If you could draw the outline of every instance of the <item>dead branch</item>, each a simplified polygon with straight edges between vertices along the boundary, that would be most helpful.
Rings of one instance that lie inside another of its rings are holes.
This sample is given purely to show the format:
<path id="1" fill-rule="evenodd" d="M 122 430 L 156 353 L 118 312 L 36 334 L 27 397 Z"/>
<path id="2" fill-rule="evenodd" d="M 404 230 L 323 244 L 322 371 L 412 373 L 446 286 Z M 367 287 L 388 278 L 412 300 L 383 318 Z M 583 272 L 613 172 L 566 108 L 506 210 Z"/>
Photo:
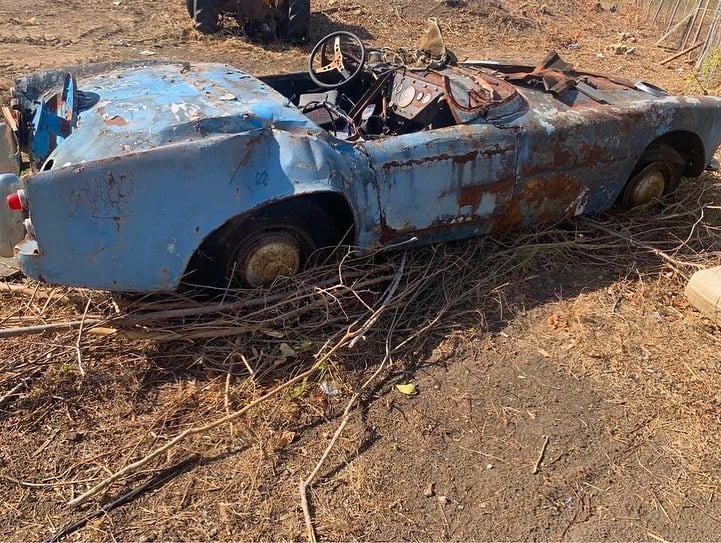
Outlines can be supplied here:
<path id="1" fill-rule="evenodd" d="M 192 427 L 180 433 L 174 438 L 141 459 L 126 466 L 100 482 L 81 495 L 69 501 L 68 505 L 72 507 L 79 506 L 119 479 L 143 467 L 154 459 L 173 448 L 187 438 L 191 436 L 205 433 L 215 428 L 237 420 L 248 411 L 296 383 L 312 375 L 338 349 L 332 348 L 323 356 L 318 359 L 309 369 L 293 378 L 279 385 L 257 399 L 251 402 L 241 409 L 200 427 Z"/>
<path id="2" fill-rule="evenodd" d="M 281 292 L 277 294 L 264 296 L 256 296 L 252 298 L 217 304 L 193 305 L 192 307 L 147 313 L 131 316 L 118 320 L 115 324 L 127 326 L 137 325 L 159 320 L 165 320 L 175 318 L 194 317 L 212 314 L 231 313 L 260 306 L 266 311 L 278 306 L 268 305 L 275 304 L 285 305 L 295 302 L 301 302 L 315 294 L 317 290 L 337 285 L 338 279 L 334 277 L 312 285 L 312 289 L 302 289 L 291 295 L 287 292 Z M 390 279 L 388 275 L 382 274 L 382 277 L 377 277 L 351 286 L 356 289 L 365 288 L 381 283 Z M 346 272 L 346 280 L 360 275 Z M 390 267 L 386 266 L 379 271 L 386 271 Z"/>
<path id="3" fill-rule="evenodd" d="M 308 501 L 307 491 L 321 468 L 350 419 L 352 409 L 364 390 L 370 385 L 381 372 L 391 357 L 391 350 L 389 346 L 391 331 L 386 338 L 386 355 L 374 373 L 365 381 L 357 392 L 353 394 L 346 406 L 340 423 L 321 457 L 308 477 L 300 482 L 301 503 L 307 530 L 308 539 L 309 543 L 316 543 L 316 536 Z M 405 266 L 405 254 L 398 272 L 385 297 L 378 309 L 359 331 L 361 333 L 369 328 L 378 318 L 382 312 L 388 305 L 396 291 Z M 350 345 L 354 344 L 355 338 Z M 356 338 L 361 337 L 360 333 Z"/>
<path id="4" fill-rule="evenodd" d="M 300 382 L 309 377 L 338 351 L 347 346 L 352 339 L 365 332 L 367 328 L 363 322 L 364 315 L 357 319 L 347 327 L 341 338 L 331 345 L 330 341 L 326 344 L 331 346 L 323 352 L 324 348 L 319 352 L 315 362 L 309 369 L 284 382 L 242 408 L 205 425 L 198 427 L 192 427 L 182 432 L 162 446 L 157 448 L 143 458 L 126 466 L 98 483 L 86 492 L 68 502 L 71 507 L 79 506 L 114 482 L 146 465 L 154 459 L 170 450 L 190 436 L 206 433 L 218 427 L 235 421 L 252 409 L 294 384 Z M 368 320 L 375 320 L 387 307 L 388 294 L 381 299 L 385 300 L 377 309 L 368 315 Z M 395 290 L 402 274 L 404 266 L 401 265 L 391 286 Z M 405 260 L 404 254 L 402 264 Z"/>
<path id="5" fill-rule="evenodd" d="M 702 266 L 695 264 L 681 261 L 652 246 L 636 240 L 622 233 L 602 225 L 595 221 L 588 219 L 579 219 L 579 221 L 610 235 L 623 240 L 635 247 L 651 252 L 669 264 L 672 269 L 677 273 L 687 279 L 690 277 L 681 270 L 685 267 L 695 267 L 699 268 Z"/>
<path id="6" fill-rule="evenodd" d="M 678 23 L 671 28 L 656 42 L 656 46 L 660 46 L 663 41 L 667 38 L 681 26 L 689 20 L 693 16 L 694 12 L 689 12 L 685 17 L 681 19 Z"/>
<path id="7" fill-rule="evenodd" d="M 33 296 L 37 290 L 26 286 L 23 284 L 17 284 L 5 282 L 0 282 L 0 291 L 4 291 L 21 294 L 29 296 Z"/>
<path id="8" fill-rule="evenodd" d="M 549 443 L 549 436 L 544 436 L 544 441 L 539 453 L 538 457 L 532 471 L 532 474 L 536 474 L 539 472 L 540 466 L 546 451 L 547 447 Z"/>
<path id="9" fill-rule="evenodd" d="M 33 326 L 2 329 L 0 331 L 0 339 L 32 334 L 41 334 L 50 331 L 68 331 L 79 328 L 82 326 L 90 326 L 104 322 L 99 319 L 84 319 L 84 320 L 53 323 Z"/>
<path id="10" fill-rule="evenodd" d="M 92 297 L 88 297 L 84 312 L 81 321 L 78 331 L 77 340 L 76 338 L 75 346 L 77 357 L 78 366 L 81 376 L 85 376 L 85 371 L 83 362 L 81 345 L 83 330 L 89 308 L 91 303 Z"/>
<path id="11" fill-rule="evenodd" d="M 703 45 L 703 42 L 697 42 L 697 43 L 678 52 L 664 59 L 659 62 L 660 65 L 664 65 L 690 52 Z"/>
<path id="12" fill-rule="evenodd" d="M 123 494 L 116 499 L 104 505 L 98 510 L 84 517 L 78 521 L 72 523 L 63 528 L 44 541 L 43 543 L 51 543 L 59 540 L 83 527 L 92 520 L 101 516 L 114 509 L 132 501 L 137 497 L 151 490 L 158 488 L 170 480 L 188 471 L 193 465 L 197 464 L 201 457 L 198 455 L 194 455 L 164 470 L 137 488 Z"/>
<path id="13" fill-rule="evenodd" d="M 26 380 L 23 380 L 15 386 L 9 391 L 0 398 L 0 407 L 6 404 L 9 400 L 18 395 L 18 394 L 26 385 Z"/>

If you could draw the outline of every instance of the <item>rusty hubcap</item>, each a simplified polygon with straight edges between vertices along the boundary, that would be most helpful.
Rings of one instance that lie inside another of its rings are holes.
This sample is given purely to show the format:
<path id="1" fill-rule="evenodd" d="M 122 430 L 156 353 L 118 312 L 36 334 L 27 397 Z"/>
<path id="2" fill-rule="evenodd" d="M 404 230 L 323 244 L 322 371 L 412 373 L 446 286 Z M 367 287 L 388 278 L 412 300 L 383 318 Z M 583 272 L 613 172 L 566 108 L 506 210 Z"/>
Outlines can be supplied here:
<path id="1" fill-rule="evenodd" d="M 634 207 L 646 204 L 658 199 L 663 195 L 666 184 L 666 177 L 661 169 L 655 167 L 651 167 L 640 173 L 636 178 L 628 198 L 630 207 Z"/>
<path id="2" fill-rule="evenodd" d="M 265 234 L 251 244 L 237 262 L 237 271 L 240 275 L 243 282 L 252 287 L 263 286 L 271 283 L 279 277 L 290 276 L 300 271 L 301 263 L 301 254 L 298 242 L 290 233 L 279 233 Z"/>

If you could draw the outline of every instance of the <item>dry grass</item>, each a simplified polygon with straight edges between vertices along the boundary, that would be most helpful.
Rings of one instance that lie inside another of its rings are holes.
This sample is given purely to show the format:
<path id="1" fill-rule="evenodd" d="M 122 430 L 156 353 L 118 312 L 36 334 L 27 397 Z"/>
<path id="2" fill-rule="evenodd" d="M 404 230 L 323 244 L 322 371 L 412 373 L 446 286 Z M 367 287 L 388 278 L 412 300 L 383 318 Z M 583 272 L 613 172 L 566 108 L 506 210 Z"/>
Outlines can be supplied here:
<path id="1" fill-rule="evenodd" d="M 227 421 L 187 436 L 146 463 L 123 472 L 116 482 L 132 486 L 155 470 L 196 453 L 202 454 L 200 488 L 178 488 L 171 482 L 166 500 L 177 494 L 182 503 L 200 503 L 202 495 L 228 489 L 251 498 L 291 442 L 303 441 L 306 430 L 341 411 L 340 399 L 321 391 L 318 384 L 327 382 L 344 394 L 354 392 L 382 359 L 398 360 L 409 353 L 421 359 L 449 333 L 483 329 L 487 317 L 507 319 L 522 308 L 514 294 L 524 282 L 549 270 L 596 265 L 620 278 L 612 284 L 560 300 L 548 317 L 545 335 L 535 335 L 539 348 L 568 372 L 601 381 L 618 404 L 644 416 L 647 423 L 638 435 L 662 435 L 657 451 L 674 469 L 658 476 L 660 488 L 678 508 L 687 500 L 685 489 L 712 485 L 720 443 L 718 437 L 719 342 L 716 328 L 690 309 L 680 294 L 687 276 L 701 266 L 721 264 L 718 208 L 713 207 L 721 192 L 716 176 L 707 175 L 665 202 L 661 212 L 617 213 L 499 238 L 487 238 L 361 259 L 346 259 L 280 283 L 265 292 L 227 292 L 220 303 L 177 298 L 115 298 L 103 293 L 27 285 L 30 289 L 3 293 L 3 327 L 83 321 L 83 328 L 4 340 L 0 391 L 5 440 L 5 502 L 30 506 L 15 494 L 32 487 L 58 508 L 91 486 L 161 448 L 180 434 L 215 421 Z M 239 472 L 256 474 L 258 478 L 241 481 L 211 466 L 230 459 L 245 450 Z M 331 454 L 342 456 L 357 447 L 364 434 L 349 427 Z M 320 444 L 314 443 L 298 458 L 285 458 L 288 470 L 320 459 Z M 220 515 L 242 523 L 244 513 L 219 502 Z M 246 408 L 276 388 L 273 399 Z M 295 515 L 287 533 L 302 533 Z M 183 537 L 220 536 L 190 530 Z M 180 513 L 168 514 L 165 522 L 172 526 Z M 265 530 L 256 526 L 251 533 L 261 537 Z M 88 537 L 108 538 L 106 531 Z M 394 277 L 397 287 L 387 296 Z M 241 410 L 243 417 L 227 417 Z M 6 536 L 14 531 L 5 524 Z"/>

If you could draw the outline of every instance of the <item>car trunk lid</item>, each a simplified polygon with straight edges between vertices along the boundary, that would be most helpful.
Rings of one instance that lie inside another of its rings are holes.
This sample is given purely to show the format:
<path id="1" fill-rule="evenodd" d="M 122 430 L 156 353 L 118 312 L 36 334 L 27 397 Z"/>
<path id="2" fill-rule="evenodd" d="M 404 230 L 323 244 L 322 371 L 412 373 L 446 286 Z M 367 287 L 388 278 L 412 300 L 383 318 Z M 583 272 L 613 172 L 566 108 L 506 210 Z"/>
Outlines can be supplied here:
<path id="1" fill-rule="evenodd" d="M 73 94 L 59 90 L 69 80 L 66 74 L 62 79 L 56 72 L 25 78 L 15 87 L 27 105 L 41 93 L 40 85 L 48 86 L 40 103 L 32 106 L 33 128 L 30 137 L 37 143 L 29 147 L 39 150 L 33 158 L 37 167 L 45 170 L 145 151 L 164 145 L 203 139 L 218 134 L 234 134 L 270 126 L 293 125 L 306 126 L 310 122 L 279 93 L 257 79 L 233 67 L 220 64 L 166 63 L 132 64 L 94 73 L 77 75 L 77 87 L 73 107 L 78 115 L 61 114 L 63 100 Z M 60 134 L 53 134 L 53 121 L 59 114 L 61 118 L 57 124 L 65 131 Z M 37 144 L 39 137 L 49 138 L 46 146 Z M 43 107 L 49 121 L 43 122 L 40 118 Z"/>

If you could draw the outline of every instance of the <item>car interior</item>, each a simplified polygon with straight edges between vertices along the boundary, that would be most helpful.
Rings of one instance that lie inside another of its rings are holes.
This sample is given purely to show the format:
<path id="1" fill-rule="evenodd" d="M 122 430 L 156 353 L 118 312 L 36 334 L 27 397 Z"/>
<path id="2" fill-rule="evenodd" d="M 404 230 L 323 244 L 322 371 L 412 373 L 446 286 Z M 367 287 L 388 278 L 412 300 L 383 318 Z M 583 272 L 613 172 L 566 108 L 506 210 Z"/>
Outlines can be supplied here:
<path id="1" fill-rule="evenodd" d="M 361 40 L 351 32 L 337 31 L 320 40 L 310 55 L 308 72 L 260 77 L 263 81 L 282 94 L 316 124 L 338 138 L 348 140 L 371 139 L 434 129 L 464 123 L 486 114 L 494 106 L 506 102 L 517 93 L 512 85 L 489 75 L 484 68 L 457 64 L 452 54 L 430 55 L 427 51 L 386 49 L 367 51 Z"/>

